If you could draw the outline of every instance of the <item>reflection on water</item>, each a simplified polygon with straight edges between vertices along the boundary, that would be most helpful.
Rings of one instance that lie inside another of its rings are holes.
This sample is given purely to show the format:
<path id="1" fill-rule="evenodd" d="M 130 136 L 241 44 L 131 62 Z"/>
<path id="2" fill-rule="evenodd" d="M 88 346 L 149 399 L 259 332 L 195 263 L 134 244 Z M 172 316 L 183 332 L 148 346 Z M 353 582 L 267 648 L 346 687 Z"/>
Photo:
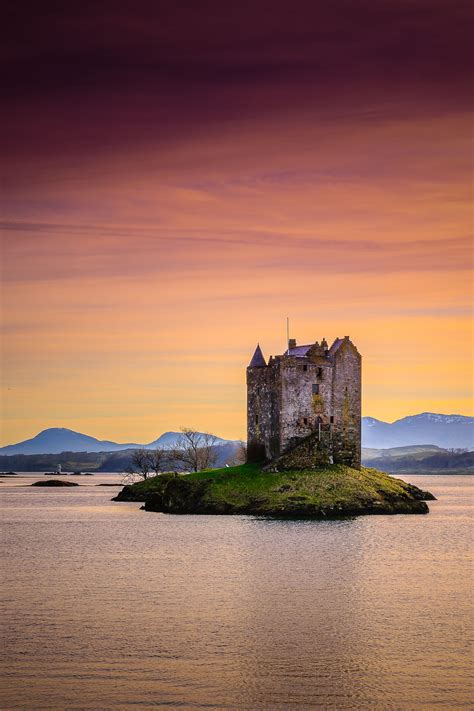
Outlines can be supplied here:
<path id="1" fill-rule="evenodd" d="M 251 709 L 319 708 L 324 709 L 469 709 L 469 646 L 472 594 L 469 570 L 469 492 L 472 481 L 467 477 L 409 477 L 410 481 L 433 491 L 440 499 L 430 504 L 430 516 L 369 517 L 337 522 L 284 522 L 243 517 L 173 516 L 141 512 L 137 503 L 110 503 L 114 489 L 89 485 L 61 490 L 0 486 L 2 542 L 2 682 L 1 707 L 29 709 L 102 709 L 163 706 Z"/>

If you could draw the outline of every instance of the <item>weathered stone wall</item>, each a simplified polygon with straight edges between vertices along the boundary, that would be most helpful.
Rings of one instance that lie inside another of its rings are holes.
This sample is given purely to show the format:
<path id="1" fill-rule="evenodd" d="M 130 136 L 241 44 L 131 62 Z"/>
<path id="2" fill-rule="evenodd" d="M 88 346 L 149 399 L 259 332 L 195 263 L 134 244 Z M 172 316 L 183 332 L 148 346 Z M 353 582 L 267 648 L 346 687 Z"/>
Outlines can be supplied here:
<path id="1" fill-rule="evenodd" d="M 312 362 L 307 359 L 287 357 L 282 359 L 281 364 L 282 411 L 281 416 L 281 451 L 292 445 L 299 439 L 306 437 L 317 428 L 318 416 L 323 423 L 329 423 L 332 393 L 332 365 L 328 363 Z M 313 393 L 313 385 L 318 386 L 319 393 Z"/>
<path id="2" fill-rule="evenodd" d="M 249 461 L 258 461 L 264 459 L 270 460 L 280 452 L 279 417 L 281 409 L 279 367 L 275 365 L 247 369 L 247 448 Z"/>
<path id="3" fill-rule="evenodd" d="M 354 345 L 346 338 L 335 354 L 334 361 L 332 392 L 332 412 L 334 420 L 333 429 L 333 437 L 334 459 L 335 463 L 342 463 L 360 467 L 361 461 L 361 357 Z"/>

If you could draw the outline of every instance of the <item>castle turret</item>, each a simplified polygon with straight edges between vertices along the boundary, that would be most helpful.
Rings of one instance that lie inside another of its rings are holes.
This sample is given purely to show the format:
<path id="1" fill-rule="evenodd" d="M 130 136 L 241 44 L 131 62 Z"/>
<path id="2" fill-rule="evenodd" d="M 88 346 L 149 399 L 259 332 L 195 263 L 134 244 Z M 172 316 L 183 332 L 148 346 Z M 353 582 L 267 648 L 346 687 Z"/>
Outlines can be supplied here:
<path id="1" fill-rule="evenodd" d="M 264 367 L 267 365 L 262 352 L 259 344 L 257 344 L 254 354 L 248 366 L 249 368 Z"/>

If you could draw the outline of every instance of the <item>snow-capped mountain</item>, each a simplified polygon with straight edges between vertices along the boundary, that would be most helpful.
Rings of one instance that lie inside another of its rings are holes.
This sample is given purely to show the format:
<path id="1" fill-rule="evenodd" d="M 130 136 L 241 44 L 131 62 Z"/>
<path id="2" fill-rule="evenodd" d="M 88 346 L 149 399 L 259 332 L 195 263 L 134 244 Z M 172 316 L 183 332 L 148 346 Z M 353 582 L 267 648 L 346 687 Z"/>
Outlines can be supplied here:
<path id="1" fill-rule="evenodd" d="M 474 449 L 474 418 L 456 414 L 449 415 L 425 412 L 417 415 L 408 416 L 391 423 L 384 422 L 371 417 L 362 417 L 362 442 L 364 447 L 373 448 L 386 448 L 422 444 L 430 444 L 445 448 L 461 448 Z"/>

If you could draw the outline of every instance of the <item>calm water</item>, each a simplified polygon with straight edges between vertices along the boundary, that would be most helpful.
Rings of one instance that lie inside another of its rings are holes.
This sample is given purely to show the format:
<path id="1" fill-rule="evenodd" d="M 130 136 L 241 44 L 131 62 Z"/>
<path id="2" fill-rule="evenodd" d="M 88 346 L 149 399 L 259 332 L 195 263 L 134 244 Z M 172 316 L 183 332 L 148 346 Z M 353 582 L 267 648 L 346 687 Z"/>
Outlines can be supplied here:
<path id="1" fill-rule="evenodd" d="M 93 485 L 114 477 L 80 477 L 81 487 L 66 489 L 39 489 L 24 487 L 31 479 L 0 483 L 0 521 L 2 537 L 2 648 L 0 705 L 2 709 L 112 709 L 170 707 L 225 709 L 363 709 L 398 710 L 471 708 L 472 570 L 469 565 L 472 479 L 468 477 L 414 476 L 406 478 L 439 496 L 428 516 L 369 517 L 339 522 L 282 522 L 244 517 L 173 516 L 141 512 L 137 503 L 110 503 L 114 489 Z"/>

